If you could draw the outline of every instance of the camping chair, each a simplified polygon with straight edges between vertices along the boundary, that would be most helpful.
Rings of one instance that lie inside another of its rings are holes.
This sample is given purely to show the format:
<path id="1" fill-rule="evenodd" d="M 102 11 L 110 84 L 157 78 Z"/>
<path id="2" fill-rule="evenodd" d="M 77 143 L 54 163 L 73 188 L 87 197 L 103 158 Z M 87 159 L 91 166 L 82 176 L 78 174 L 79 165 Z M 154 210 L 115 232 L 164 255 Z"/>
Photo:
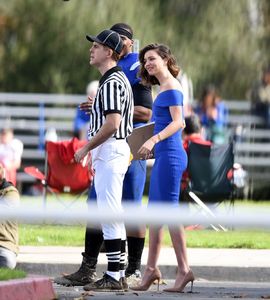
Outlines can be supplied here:
<path id="1" fill-rule="evenodd" d="M 89 174 L 87 165 L 78 164 L 73 161 L 75 151 L 83 146 L 88 141 L 82 141 L 75 138 L 71 140 L 57 142 L 47 141 L 45 147 L 45 163 L 44 174 L 34 166 L 27 167 L 23 168 L 25 172 L 39 180 L 43 186 L 43 204 L 46 206 L 48 191 L 52 193 L 57 199 L 60 202 L 66 207 L 68 207 L 74 203 L 78 198 L 87 193 L 89 187 L 92 180 Z M 78 195 L 75 198 L 69 205 L 58 198 L 57 193 L 61 193 L 66 192 Z"/>
<path id="2" fill-rule="evenodd" d="M 233 173 L 234 156 L 233 143 L 221 145 L 204 145 L 190 142 L 189 146 L 189 153 L 188 168 L 189 180 L 187 190 L 183 192 L 189 200 L 195 201 L 206 215 L 211 217 L 215 217 L 214 213 L 206 204 L 218 204 L 225 200 L 230 200 L 233 205 L 234 194 Z M 219 228 L 225 231 L 228 230 L 221 225 L 216 226 L 210 224 L 215 230 L 219 231 Z"/>

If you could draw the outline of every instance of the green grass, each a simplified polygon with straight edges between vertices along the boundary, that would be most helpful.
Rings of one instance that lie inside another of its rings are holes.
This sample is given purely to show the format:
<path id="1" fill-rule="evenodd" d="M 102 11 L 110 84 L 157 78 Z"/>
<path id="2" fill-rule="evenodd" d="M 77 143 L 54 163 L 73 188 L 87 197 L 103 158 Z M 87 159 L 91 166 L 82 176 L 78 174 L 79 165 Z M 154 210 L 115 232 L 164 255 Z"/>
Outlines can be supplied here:
<path id="1" fill-rule="evenodd" d="M 187 241 L 188 247 L 196 248 L 200 247 L 205 248 L 237 248 L 260 249 L 270 249 L 270 231 L 256 230 L 230 230 L 227 232 L 216 232 L 213 230 L 195 230 L 191 231 L 186 231 Z M 84 238 L 85 230 L 84 226 L 34 225 L 20 225 L 19 229 L 20 241 L 20 245 L 49 246 L 84 246 Z M 171 246 L 171 240 L 168 232 L 165 228 L 163 243 L 164 246 Z M 146 245 L 148 245 L 148 235 L 147 233 L 146 241 Z"/>
<path id="2" fill-rule="evenodd" d="M 21 224 L 19 227 L 19 233 L 20 245 L 48 246 L 83 246 L 84 244 L 85 226 L 72 226 L 50 225 L 29 225 Z"/>
<path id="3" fill-rule="evenodd" d="M 260 249 L 270 249 L 270 230 L 260 229 L 238 229 L 236 230 L 230 230 L 227 232 L 216 232 L 213 230 L 200 230 L 186 231 L 187 241 L 188 247 L 197 248 L 197 247 L 208 248 L 237 248 Z M 79 226 L 44 225 L 29 225 L 21 224 L 19 227 L 20 245 L 49 246 L 84 246 L 84 242 L 85 228 L 83 224 Z M 250 208 L 255 210 L 263 207 L 270 208 L 270 201 L 248 201 L 239 200 L 235 202 L 235 207 L 238 209 L 243 209 Z M 171 246 L 170 236 L 165 228 L 163 243 L 164 246 Z M 33 202 L 33 197 L 22 197 L 22 202 L 28 204 Z M 42 206 L 42 198 L 35 198 L 34 205 Z M 85 207 L 85 199 L 78 201 L 78 205 Z M 51 196 L 48 200 L 48 206 L 55 203 Z M 64 199 L 68 202 L 72 200 L 72 198 L 65 195 Z M 144 202 L 147 203 L 147 197 L 144 197 Z M 146 245 L 148 245 L 148 234 L 146 240 Z"/>
<path id="4" fill-rule="evenodd" d="M 4 268 L 0 268 L 0 281 L 8 280 L 13 279 L 24 278 L 26 277 L 26 273 L 24 271 L 17 269 L 12 270 L 10 269 Z"/>

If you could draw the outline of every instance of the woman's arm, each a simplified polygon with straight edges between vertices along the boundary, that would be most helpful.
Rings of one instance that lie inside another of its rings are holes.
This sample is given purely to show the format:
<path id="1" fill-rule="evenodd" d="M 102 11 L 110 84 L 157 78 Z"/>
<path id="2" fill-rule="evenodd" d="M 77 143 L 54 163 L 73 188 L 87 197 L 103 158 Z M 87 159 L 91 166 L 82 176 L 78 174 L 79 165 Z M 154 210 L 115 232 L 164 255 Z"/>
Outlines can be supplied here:
<path id="1" fill-rule="evenodd" d="M 151 157 L 151 152 L 155 144 L 167 138 L 177 132 L 180 128 L 184 128 L 185 124 L 183 116 L 183 107 L 181 106 L 171 106 L 169 107 L 172 120 L 169 125 L 166 126 L 163 130 L 146 141 L 138 151 L 138 152 L 141 156 L 141 157 L 146 159 Z"/>

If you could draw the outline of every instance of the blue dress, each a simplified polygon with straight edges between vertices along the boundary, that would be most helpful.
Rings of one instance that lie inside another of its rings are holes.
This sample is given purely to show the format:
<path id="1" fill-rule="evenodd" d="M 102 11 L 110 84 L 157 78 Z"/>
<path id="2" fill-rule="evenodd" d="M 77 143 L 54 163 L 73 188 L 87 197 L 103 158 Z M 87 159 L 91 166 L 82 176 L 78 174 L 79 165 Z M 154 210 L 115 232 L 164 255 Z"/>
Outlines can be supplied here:
<path id="1" fill-rule="evenodd" d="M 153 166 L 150 181 L 149 200 L 149 204 L 159 202 L 166 203 L 178 206 L 180 193 L 180 186 L 182 175 L 187 166 L 187 154 L 183 147 L 181 137 L 182 129 L 165 139 L 156 144 L 155 149 L 155 162 Z M 169 109 L 170 106 L 183 106 L 183 94 L 178 90 L 171 89 L 161 92 L 157 97 L 153 105 L 153 117 L 155 124 L 154 133 L 157 134 L 167 126 L 172 120 Z"/>

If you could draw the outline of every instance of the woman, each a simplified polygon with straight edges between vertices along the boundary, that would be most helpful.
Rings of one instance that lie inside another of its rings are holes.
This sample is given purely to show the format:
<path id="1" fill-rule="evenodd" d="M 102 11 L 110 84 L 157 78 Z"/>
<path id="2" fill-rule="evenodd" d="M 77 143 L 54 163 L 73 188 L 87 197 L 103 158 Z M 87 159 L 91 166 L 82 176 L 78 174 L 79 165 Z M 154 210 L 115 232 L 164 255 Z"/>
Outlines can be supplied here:
<path id="1" fill-rule="evenodd" d="M 149 200 L 149 204 L 158 203 L 164 203 L 171 206 L 178 206 L 179 201 L 180 185 L 182 174 L 187 165 L 187 156 L 181 141 L 181 132 L 185 125 L 183 113 L 183 95 L 180 84 L 176 78 L 179 72 L 178 66 L 168 47 L 160 44 L 150 44 L 140 51 L 139 58 L 141 65 L 141 70 L 140 75 L 144 84 L 151 85 L 157 84 L 160 85 L 160 90 L 153 105 L 153 117 L 155 124 L 154 135 L 142 145 L 138 152 L 143 160 L 151 157 L 152 150 L 155 145 L 155 162 L 152 171 L 150 183 Z M 184 231 L 182 226 L 174 226 L 169 229 L 172 242 L 176 255 L 178 266 L 178 271 L 174 286 L 173 288 L 164 289 L 164 291 L 171 292 L 182 292 L 185 286 L 191 281 L 193 286 L 194 277 L 192 272 L 189 267 L 187 260 L 187 255 Z M 156 227 L 150 225 L 149 232 L 149 251 L 147 265 L 140 285 L 132 288 L 134 290 L 147 290 L 155 280 L 160 280 L 161 274 L 157 266 L 157 262 L 161 246 L 162 230 L 162 226 Z"/>
<path id="2" fill-rule="evenodd" d="M 228 110 L 226 106 L 219 95 L 214 85 L 208 85 L 203 89 L 202 94 L 199 101 L 199 106 L 195 108 L 195 113 L 199 116 L 202 126 L 206 130 L 206 134 L 205 138 L 217 144 L 222 144 L 225 140 L 225 131 L 227 123 L 228 115 Z"/>

